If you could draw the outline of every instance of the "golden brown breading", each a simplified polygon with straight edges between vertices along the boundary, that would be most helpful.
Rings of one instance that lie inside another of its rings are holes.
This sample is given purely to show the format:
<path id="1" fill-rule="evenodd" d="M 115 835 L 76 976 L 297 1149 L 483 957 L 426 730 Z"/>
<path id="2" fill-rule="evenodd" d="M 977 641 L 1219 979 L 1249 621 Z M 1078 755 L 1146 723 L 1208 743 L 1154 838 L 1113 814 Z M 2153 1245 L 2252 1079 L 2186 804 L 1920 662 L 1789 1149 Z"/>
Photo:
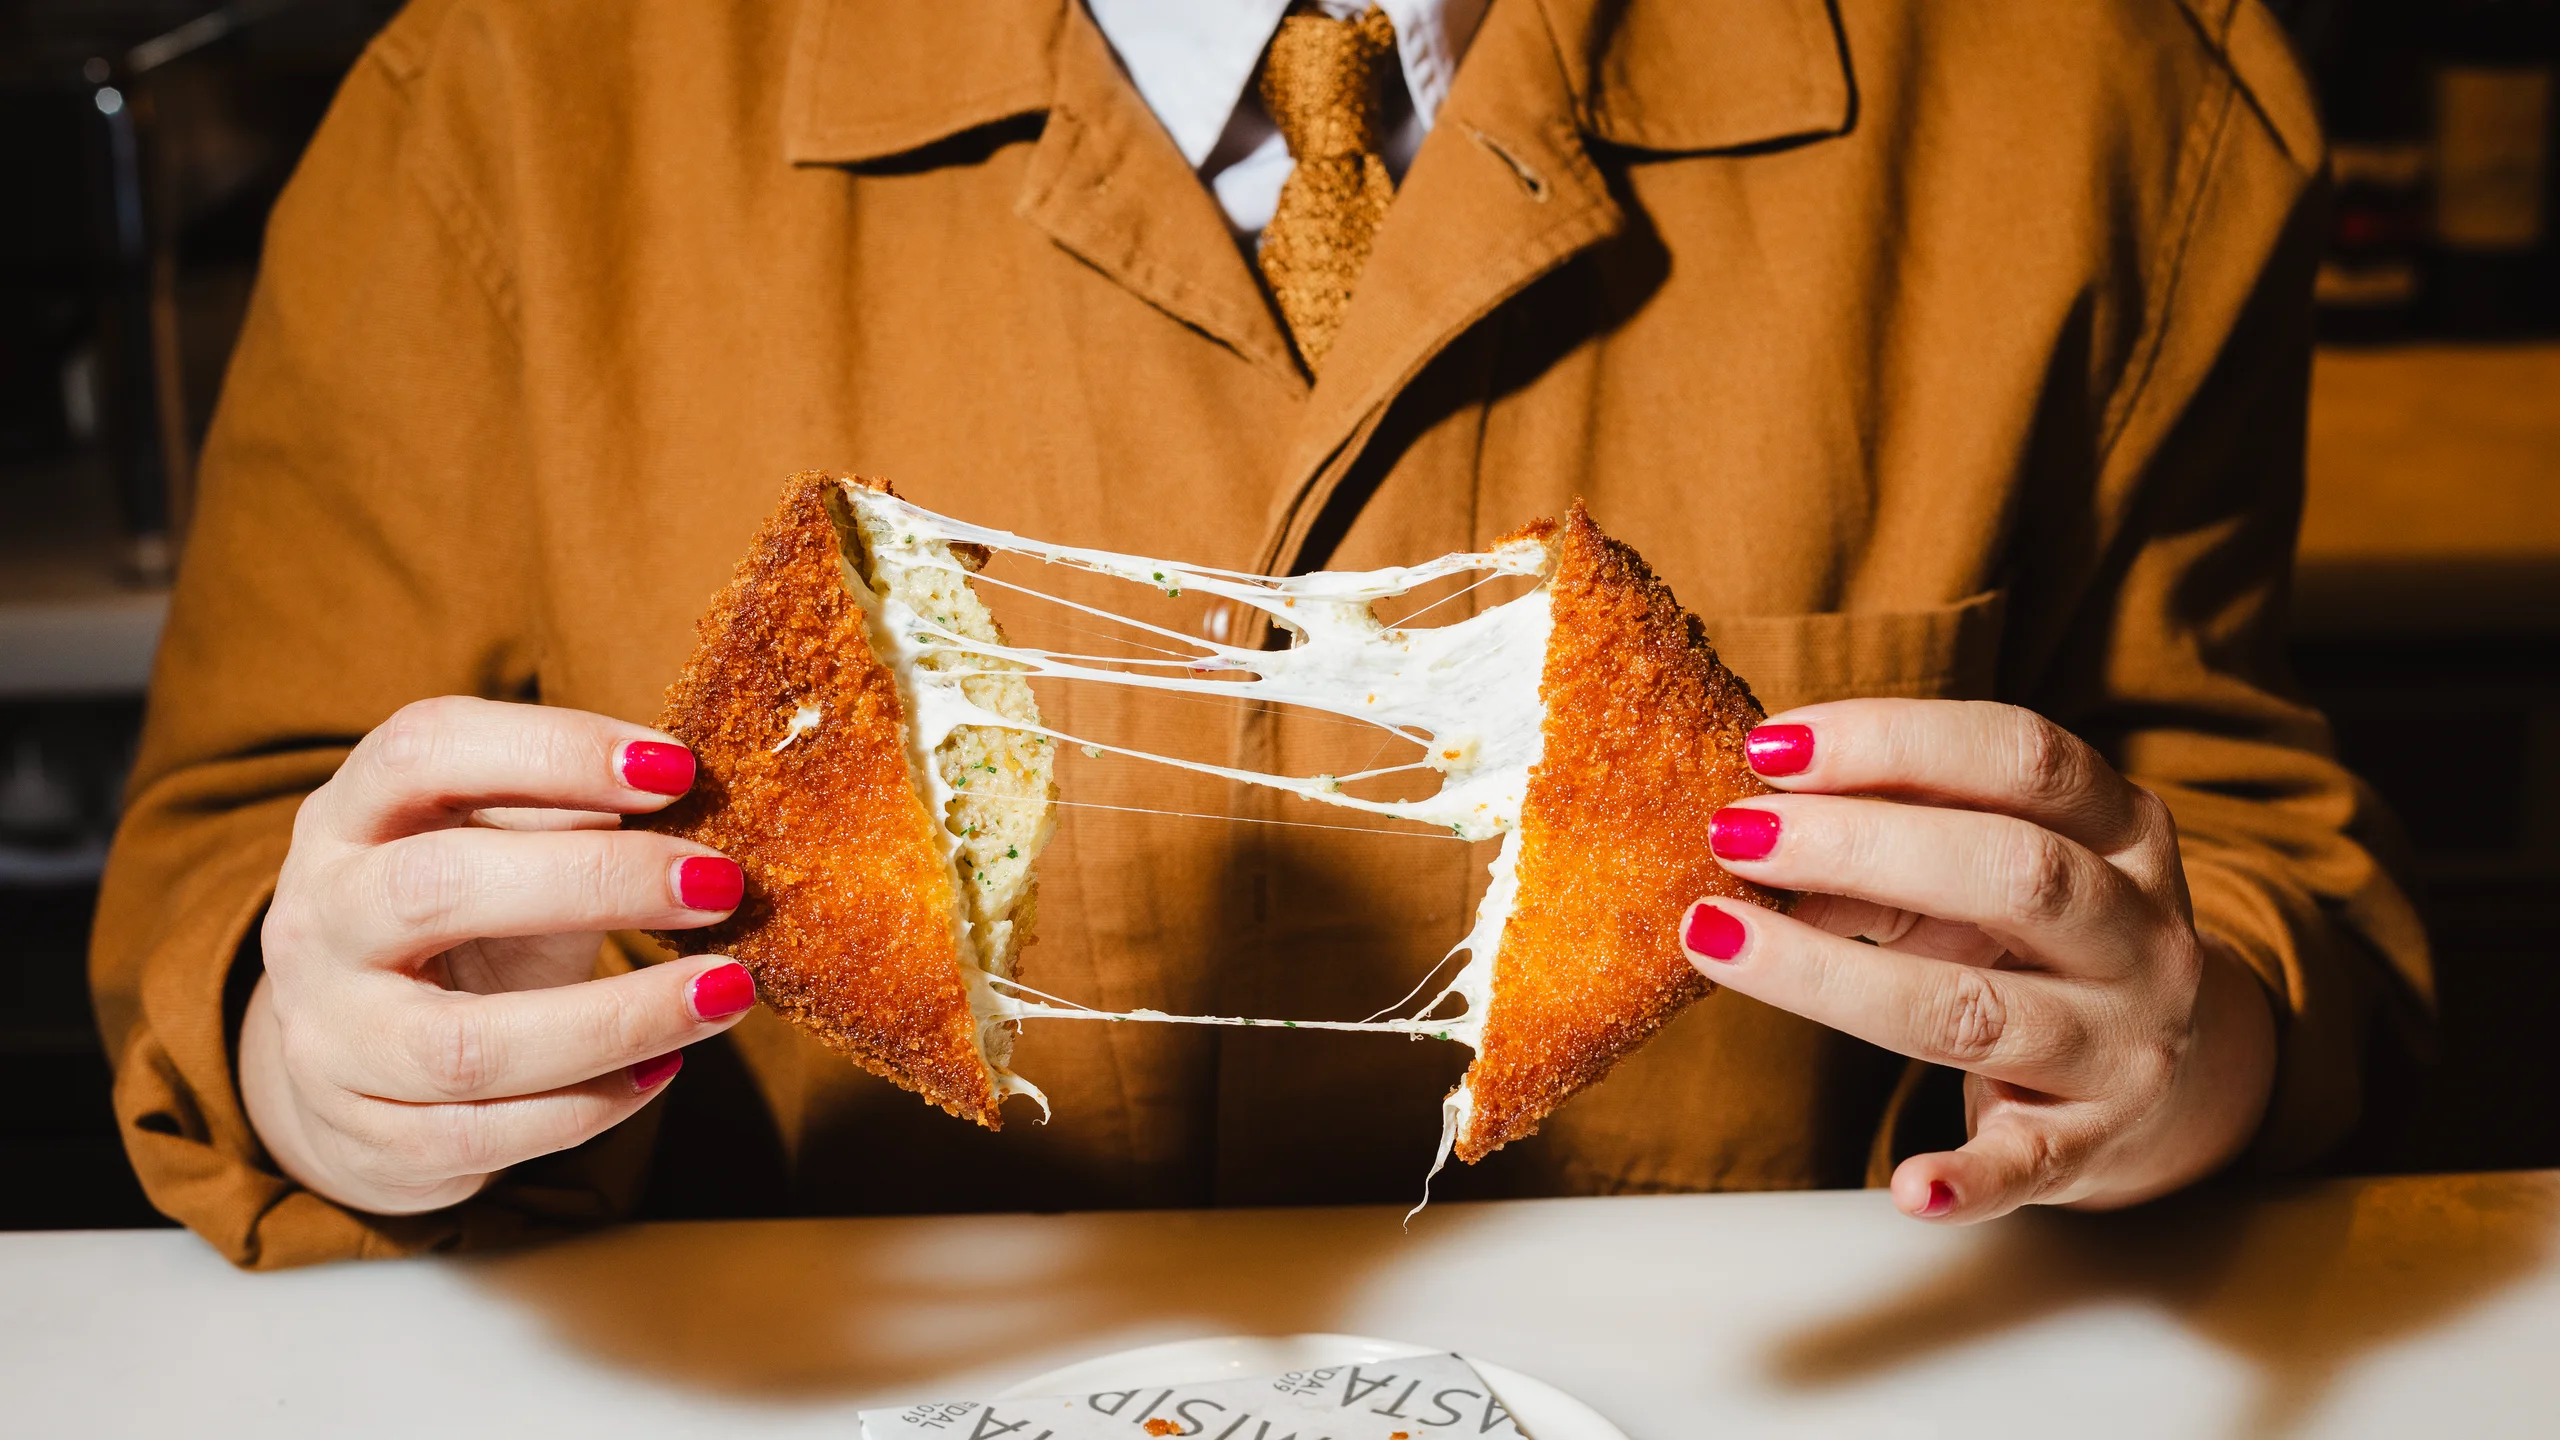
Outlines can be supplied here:
<path id="1" fill-rule="evenodd" d="M 1742 741 L 1764 713 L 1744 683 L 1723 666 L 1697 624 L 1631 548 L 1600 533 L 1577 501 L 1562 527 L 1544 521 L 1520 533 L 1547 539 L 1558 555 L 1550 587 L 1554 621 L 1542 672 L 1543 752 L 1525 793 L 1515 904 L 1501 937 L 1480 1053 L 1464 1078 L 1475 1099 L 1454 1152 L 1470 1163 L 1527 1134 L 1569 1096 L 1597 1081 L 1686 1006 L 1714 989 L 1684 956 L 1675 933 L 1689 904 L 1708 894 L 1776 905 L 1782 896 L 1729 875 L 1710 856 L 1707 824 L 1717 808 L 1770 791 L 1747 766 Z"/>
<path id="2" fill-rule="evenodd" d="M 694 749 L 700 768 L 692 792 L 641 826 L 714 846 L 744 867 L 748 893 L 740 909 L 720 926 L 659 936 L 682 951 L 730 954 L 753 972 L 761 998 L 852 1060 L 954 1114 L 1000 1129 L 998 1086 L 979 1049 L 958 953 L 952 883 L 900 736 L 904 712 L 893 678 L 869 645 L 863 611 L 844 587 L 837 530 L 822 499 L 837 480 L 820 472 L 792 476 L 781 504 L 698 626 L 699 646 L 671 690 L 659 726 Z M 803 705 L 821 709 L 822 721 L 777 750 Z"/>

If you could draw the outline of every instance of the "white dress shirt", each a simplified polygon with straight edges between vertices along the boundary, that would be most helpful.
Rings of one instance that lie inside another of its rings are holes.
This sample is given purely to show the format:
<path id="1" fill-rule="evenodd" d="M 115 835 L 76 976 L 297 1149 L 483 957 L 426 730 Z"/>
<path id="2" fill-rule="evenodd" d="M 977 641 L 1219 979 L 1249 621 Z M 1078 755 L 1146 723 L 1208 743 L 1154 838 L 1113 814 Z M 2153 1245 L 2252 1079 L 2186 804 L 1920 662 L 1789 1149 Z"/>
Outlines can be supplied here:
<path id="1" fill-rule="evenodd" d="M 1214 194 L 1241 240 L 1257 236 L 1271 218 L 1280 188 L 1295 163 L 1251 83 L 1264 50 L 1290 5 L 1290 0 L 1088 0 L 1090 11 L 1145 101 Z M 1381 151 L 1392 174 L 1400 181 L 1444 99 L 1490 0 L 1374 0 L 1393 23 L 1404 86 L 1389 86 Z M 1316 0 L 1320 9 L 1338 18 L 1357 18 L 1373 0 Z"/>

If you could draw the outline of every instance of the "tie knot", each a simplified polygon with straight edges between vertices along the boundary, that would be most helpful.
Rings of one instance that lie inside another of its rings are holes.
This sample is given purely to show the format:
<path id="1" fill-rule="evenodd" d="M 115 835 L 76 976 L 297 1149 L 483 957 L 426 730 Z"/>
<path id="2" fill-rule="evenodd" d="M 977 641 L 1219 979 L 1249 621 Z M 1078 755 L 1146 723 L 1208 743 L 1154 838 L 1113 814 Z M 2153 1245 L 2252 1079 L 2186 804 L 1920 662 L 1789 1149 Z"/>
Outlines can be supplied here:
<path id="1" fill-rule="evenodd" d="M 1386 63 L 1395 53 L 1395 33 L 1383 9 L 1373 6 L 1356 20 L 1337 20 L 1317 14 L 1292 13 L 1283 19 L 1267 50 L 1258 89 L 1293 158 L 1300 161 L 1375 153 L 1379 145 L 1380 80 Z"/>

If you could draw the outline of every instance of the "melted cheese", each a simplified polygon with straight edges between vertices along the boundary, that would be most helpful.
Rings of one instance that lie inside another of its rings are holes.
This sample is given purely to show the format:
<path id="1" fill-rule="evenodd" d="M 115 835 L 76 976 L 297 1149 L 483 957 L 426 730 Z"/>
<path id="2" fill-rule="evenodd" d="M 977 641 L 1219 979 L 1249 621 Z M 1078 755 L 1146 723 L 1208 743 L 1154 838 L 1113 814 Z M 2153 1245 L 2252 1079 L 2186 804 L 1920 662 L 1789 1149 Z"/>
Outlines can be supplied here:
<path id="1" fill-rule="evenodd" d="M 1091 1009 L 973 968 L 966 978 L 982 1032 L 1035 1018 L 1373 1031 L 1443 1039 L 1479 1048 L 1500 940 L 1515 895 L 1521 807 L 1542 746 L 1543 709 L 1538 691 L 1552 615 L 1545 586 L 1445 626 L 1406 629 L 1384 626 L 1371 607 L 1433 580 L 1473 572 L 1545 578 L 1550 555 L 1535 539 L 1392 569 L 1271 577 L 1039 541 L 945 517 L 865 487 L 847 486 L 847 497 L 873 523 L 869 561 L 884 582 L 872 632 L 909 705 L 912 746 L 929 755 L 957 726 L 993 726 L 1283 791 L 1319 802 L 1446 828 L 1462 839 L 1504 838 L 1473 928 L 1450 952 L 1469 957 L 1454 979 L 1408 1016 L 1360 1021 L 1300 1021 Z M 1345 777 L 1277 775 L 1115 746 L 997 714 L 971 701 L 962 686 L 979 669 L 918 664 L 934 652 L 973 655 L 1050 678 L 1280 703 L 1370 723 L 1425 744 L 1425 763 L 1443 776 L 1431 796 L 1401 801 L 1370 800 L 1343 791 Z M 957 571 L 948 547 L 958 542 L 1038 558 L 1176 594 L 1194 590 L 1257 609 L 1291 634 L 1295 644 L 1276 652 L 1230 646 L 1057 599 L 1184 648 L 1185 654 L 1159 661 L 1083 656 L 972 641 L 903 602 L 899 573 L 914 566 Z M 1445 1162 L 1473 1101 L 1463 1084 L 1446 1099 L 1435 1175 Z M 955 795 L 933 766 L 919 767 L 936 817 L 945 816 Z M 998 1064 L 1006 1094 L 1039 1092 Z M 956 840 L 937 823 L 947 862 L 956 865 Z"/>

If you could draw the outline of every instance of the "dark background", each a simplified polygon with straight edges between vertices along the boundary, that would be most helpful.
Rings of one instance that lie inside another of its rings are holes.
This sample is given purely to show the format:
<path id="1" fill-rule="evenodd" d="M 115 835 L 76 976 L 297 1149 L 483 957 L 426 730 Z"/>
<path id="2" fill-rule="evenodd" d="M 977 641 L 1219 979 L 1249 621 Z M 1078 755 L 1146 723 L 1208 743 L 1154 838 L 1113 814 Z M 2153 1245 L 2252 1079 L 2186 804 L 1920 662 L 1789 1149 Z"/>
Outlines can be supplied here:
<path id="1" fill-rule="evenodd" d="M 182 0 L 0 0 L 0 410 L 0 902 L 9 918 L 0 967 L 0 1229 L 160 1225 L 127 1168 L 108 1105 L 109 1074 L 88 1009 L 85 955 L 96 877 L 143 706 L 138 675 L 121 683 L 12 680 L 10 642 L 44 606 L 145 602 L 164 583 L 182 538 L 192 463 L 247 299 L 266 211 L 360 46 L 396 7 L 381 0 L 250 0 L 215 8 Z M 2439 962 L 2443 1023 L 2432 1064 L 2384 1079 L 2372 1116 L 2331 1165 L 2358 1172 L 2560 1166 L 2560 979 L 2550 902 L 2560 898 L 2560 611 L 2531 600 L 2469 597 L 2460 575 L 2438 578 L 2421 614 L 2370 627 L 2308 624 L 2290 647 L 2301 686 L 2333 716 L 2342 755 L 2394 805 L 2408 833 Z M 2337 145 L 2339 187 L 2331 261 L 2321 279 L 2323 339 L 2339 346 L 2548 343 L 2560 303 L 2549 215 L 2551 107 L 2543 111 L 2542 233 L 2528 243 L 2471 244 L 2431 223 L 2434 177 L 2461 162 L 2442 153 L 2440 77 L 2449 67 L 2550 79 L 2556 7 L 2547 0 L 2442 0 L 2433 4 L 2299 0 L 2276 6 L 2301 42 Z"/>

